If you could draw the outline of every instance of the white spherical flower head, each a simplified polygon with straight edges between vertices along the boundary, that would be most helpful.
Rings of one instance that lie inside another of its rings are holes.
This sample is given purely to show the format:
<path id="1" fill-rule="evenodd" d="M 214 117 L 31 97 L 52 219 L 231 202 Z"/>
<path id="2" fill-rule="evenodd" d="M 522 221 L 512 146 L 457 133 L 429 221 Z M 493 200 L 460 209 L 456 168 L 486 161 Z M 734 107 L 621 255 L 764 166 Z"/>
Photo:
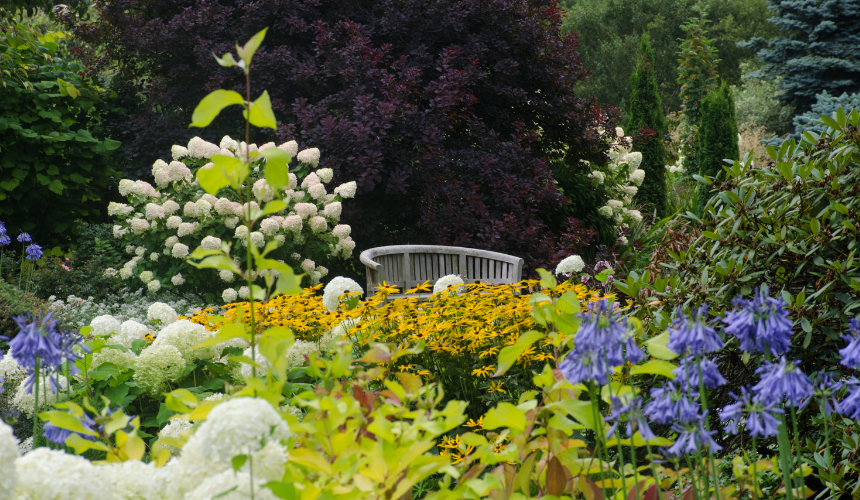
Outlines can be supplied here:
<path id="1" fill-rule="evenodd" d="M 244 300 L 247 300 L 250 295 L 250 290 L 248 286 L 243 286 L 239 288 L 238 292 L 238 296 Z"/>
<path id="2" fill-rule="evenodd" d="M 177 274 L 171 278 L 171 281 L 174 286 L 180 286 L 185 283 L 185 278 L 179 273 Z"/>
<path id="3" fill-rule="evenodd" d="M 572 255 L 562 260 L 557 266 L 554 274 L 558 275 L 570 276 L 574 273 L 579 273 L 584 268 L 585 264 L 582 258 L 578 255 Z"/>
<path id="4" fill-rule="evenodd" d="M 304 191 L 298 190 L 296 191 L 292 191 L 288 194 L 292 200 L 297 203 L 301 202 L 304 198 L 306 194 Z"/>
<path id="5" fill-rule="evenodd" d="M 147 288 L 147 289 L 150 293 L 154 293 L 157 292 L 161 289 L 161 285 L 160 281 L 156 280 L 152 280 L 146 284 Z"/>
<path id="6" fill-rule="evenodd" d="M 179 240 L 177 236 L 169 236 L 165 241 L 165 248 L 170 249 L 176 244 L 180 241 Z"/>
<path id="7" fill-rule="evenodd" d="M 153 163 L 152 170 L 151 169 L 152 173 L 154 176 L 159 172 L 164 171 L 168 168 L 168 163 L 160 159 L 158 159 Z"/>
<path id="8" fill-rule="evenodd" d="M 464 281 L 458 275 L 446 275 L 435 282 L 433 290 L 433 294 L 444 292 L 450 287 L 454 287 L 453 293 L 459 293 L 465 291 Z"/>
<path id="9" fill-rule="evenodd" d="M 276 233 L 281 229 L 281 224 L 279 220 L 272 217 L 262 220 L 260 226 L 260 231 L 268 236 L 272 236 Z"/>
<path id="10" fill-rule="evenodd" d="M 145 232 L 150 229 L 150 225 L 148 221 L 144 219 L 138 218 L 133 218 L 130 223 L 130 227 L 132 231 L 135 235 L 139 235 Z"/>
<path id="11" fill-rule="evenodd" d="M 169 382 L 176 380 L 185 368 L 186 363 L 179 350 L 173 345 L 163 343 L 157 345 L 153 344 L 143 349 L 135 364 L 134 381 L 145 391 L 152 396 L 159 395 Z"/>
<path id="12" fill-rule="evenodd" d="M 131 214 L 135 210 L 132 206 L 122 203 L 110 202 L 108 206 L 108 216 L 123 216 Z"/>
<path id="13" fill-rule="evenodd" d="M 228 288 L 223 291 L 221 296 L 223 301 L 226 303 L 232 303 L 236 301 L 238 297 L 237 291 L 231 288 Z"/>
<path id="14" fill-rule="evenodd" d="M 351 230 L 351 226 L 343 224 L 338 224 L 332 229 L 332 234 L 340 239 L 344 239 L 350 236 Z"/>
<path id="15" fill-rule="evenodd" d="M 162 326 L 166 326 L 175 322 L 178 320 L 178 314 L 172 307 L 167 304 L 160 302 L 156 302 L 151 304 L 147 311 L 147 319 L 150 321 L 154 321 L 158 320 Z"/>
<path id="16" fill-rule="evenodd" d="M 144 339 L 149 332 L 149 328 L 142 324 L 133 320 L 127 320 L 121 324 L 118 334 L 114 336 L 113 341 L 127 348 L 131 348 L 133 340 Z"/>
<path id="17" fill-rule="evenodd" d="M 289 173 L 288 176 L 288 183 L 285 189 L 286 190 L 292 190 L 296 188 L 298 184 L 297 176 L 293 173 Z"/>
<path id="18" fill-rule="evenodd" d="M 314 271 L 316 266 L 315 262 L 310 259 L 305 259 L 301 262 L 300 266 L 306 273 L 310 273 Z"/>
<path id="19" fill-rule="evenodd" d="M 295 140 L 291 140 L 282 144 L 277 147 L 286 152 L 291 158 L 296 156 L 298 151 L 298 145 Z"/>
<path id="20" fill-rule="evenodd" d="M 265 202 L 271 201 L 275 195 L 274 191 L 264 178 L 256 181 L 253 185 L 252 189 L 254 196 L 261 200 Z"/>
<path id="21" fill-rule="evenodd" d="M 243 225 L 236 227 L 234 235 L 234 237 L 239 239 L 243 239 L 243 240 L 247 238 L 249 231 L 247 226 Z"/>
<path id="22" fill-rule="evenodd" d="M 622 128 L 620 127 L 616 127 L 615 130 L 617 139 L 618 138 L 623 138 L 624 136 L 624 132 Z"/>
<path id="23" fill-rule="evenodd" d="M 15 462 L 19 455 L 18 441 L 15 437 L 12 428 L 4 422 L 0 421 L 0 498 L 5 499 L 12 499 L 14 489 L 18 480 L 18 474 L 16 468 Z"/>
<path id="24" fill-rule="evenodd" d="M 322 183 L 326 183 L 330 182 L 333 178 L 333 170 L 330 168 L 324 168 L 318 170 L 315 172 L 317 176 Z"/>
<path id="25" fill-rule="evenodd" d="M 123 228 L 122 226 L 118 225 L 114 225 L 112 229 L 113 231 L 113 236 L 118 239 L 123 237 L 124 236 L 128 233 L 128 228 Z"/>
<path id="26" fill-rule="evenodd" d="M 365 290 L 356 282 L 349 278 L 339 276 L 334 278 L 325 286 L 323 294 L 323 305 L 330 311 L 334 311 L 338 308 L 342 294 L 349 292 L 353 293 L 357 292 L 363 294 Z"/>
<path id="27" fill-rule="evenodd" d="M 212 208 L 212 204 L 205 198 L 201 198 L 195 202 L 196 208 L 197 208 L 196 212 L 198 217 L 202 217 L 209 216 Z"/>
<path id="28" fill-rule="evenodd" d="M 127 179 L 123 179 L 119 181 L 118 190 L 121 196 L 126 197 L 133 192 L 135 185 L 134 181 Z"/>
<path id="29" fill-rule="evenodd" d="M 319 200 L 325 197 L 326 193 L 325 187 L 322 183 L 311 186 L 308 190 L 308 192 L 314 200 Z"/>
<path id="30" fill-rule="evenodd" d="M 160 257 L 158 253 L 154 252 L 152 252 L 149 257 L 150 260 L 154 262 L 158 261 L 158 260 Z"/>
<path id="31" fill-rule="evenodd" d="M 325 218 L 320 216 L 313 216 L 309 222 L 309 226 L 314 233 L 321 233 L 327 229 L 327 222 Z"/>
<path id="32" fill-rule="evenodd" d="M 228 135 L 225 135 L 222 139 L 219 144 L 219 149 L 226 149 L 234 151 L 238 150 L 239 146 L 239 143 Z"/>
<path id="33" fill-rule="evenodd" d="M 603 184 L 605 180 L 605 176 L 603 172 L 597 171 L 592 171 L 589 175 L 589 176 L 596 185 L 601 185 Z"/>
<path id="34" fill-rule="evenodd" d="M 621 156 L 620 162 L 627 163 L 629 167 L 631 172 L 632 172 L 639 168 L 642 161 L 642 152 L 633 152 L 631 153 L 626 153 Z"/>
<path id="35" fill-rule="evenodd" d="M 232 201 L 226 198 L 221 197 L 213 205 L 216 212 L 220 215 L 235 215 L 233 211 L 232 205 Z"/>
<path id="36" fill-rule="evenodd" d="M 242 207 L 242 211 L 240 216 L 245 216 L 248 212 L 249 205 L 250 205 L 251 211 L 258 210 L 260 209 L 260 205 L 255 201 L 251 201 L 250 203 L 245 203 Z"/>
<path id="37" fill-rule="evenodd" d="M 350 238 L 349 237 L 339 240 L 337 246 L 346 257 L 350 256 L 355 247 L 355 242 Z"/>
<path id="38" fill-rule="evenodd" d="M 168 218 L 166 222 L 166 227 L 169 229 L 177 229 L 183 222 L 181 217 L 179 216 L 174 215 L 169 217 Z"/>
<path id="39" fill-rule="evenodd" d="M 303 180 L 301 186 L 303 189 L 307 189 L 311 186 L 316 185 L 321 183 L 321 181 L 316 173 L 309 173 Z"/>
<path id="40" fill-rule="evenodd" d="M 205 237 L 204 238 L 201 243 L 201 247 L 206 250 L 220 250 L 222 245 L 221 239 L 210 235 Z"/>
<path id="41" fill-rule="evenodd" d="M 178 243 L 174 245 L 171 251 L 171 254 L 174 258 L 183 259 L 188 256 L 189 252 L 189 248 L 186 244 Z"/>
<path id="42" fill-rule="evenodd" d="M 607 204 L 613 211 L 613 213 L 619 213 L 623 208 L 623 202 L 618 200 L 608 200 Z"/>
<path id="43" fill-rule="evenodd" d="M 189 152 L 187 148 L 177 145 L 173 145 L 171 149 L 172 158 L 175 160 L 178 160 L 184 157 L 188 156 Z"/>
<path id="44" fill-rule="evenodd" d="M 318 166 L 320 155 L 320 150 L 317 148 L 310 148 L 299 152 L 297 155 L 297 160 L 301 163 L 309 164 L 314 167 Z"/>
<path id="45" fill-rule="evenodd" d="M 636 186 L 640 186 L 644 180 L 645 176 L 645 171 L 641 169 L 637 169 L 630 175 L 630 179 Z"/>
<path id="46" fill-rule="evenodd" d="M 133 191 L 134 194 L 140 197 L 157 197 L 158 195 L 157 191 L 153 187 L 152 185 L 147 182 L 138 180 L 135 183 Z"/>
<path id="47" fill-rule="evenodd" d="M 356 195 L 357 185 L 355 181 L 351 181 L 346 183 L 342 184 L 335 189 L 334 193 L 340 196 L 345 199 L 352 198 Z"/>
<path id="48" fill-rule="evenodd" d="M 153 278 L 154 277 L 152 272 L 150 271 L 144 271 L 140 273 L 139 277 L 142 282 L 146 283 L 150 282 Z"/>
<path id="49" fill-rule="evenodd" d="M 273 241 L 275 241 L 279 248 L 285 244 L 286 240 L 285 236 L 280 234 L 273 236 Z"/>
<path id="50" fill-rule="evenodd" d="M 620 236 L 617 240 L 618 245 L 622 246 L 626 246 L 628 243 L 628 241 L 626 237 L 624 236 Z"/>
<path id="51" fill-rule="evenodd" d="M 285 230 L 297 233 L 301 232 L 302 228 L 303 228 L 302 217 L 298 215 L 291 215 L 284 218 L 282 226 Z"/>
<path id="52" fill-rule="evenodd" d="M 131 269 L 127 268 L 123 268 L 119 270 L 119 275 L 122 280 L 126 280 L 131 277 L 133 273 Z"/>
<path id="53" fill-rule="evenodd" d="M 121 330 L 121 325 L 120 321 L 110 315 L 103 315 L 95 318 L 91 321 L 89 326 L 93 329 L 91 333 L 94 336 L 102 336 L 114 333 L 119 333 Z"/>
<path id="54" fill-rule="evenodd" d="M 179 161 L 172 161 L 169 165 L 167 171 L 169 180 L 172 182 L 176 182 L 184 180 L 186 176 L 190 174 L 189 168 L 183 163 Z"/>
<path id="55" fill-rule="evenodd" d="M 261 250 L 265 245 L 265 237 L 263 233 L 256 231 L 250 233 L 250 239 L 252 244 Z"/>
<path id="56" fill-rule="evenodd" d="M 189 142 L 187 147 L 189 156 L 196 158 L 209 158 L 214 155 L 221 153 L 221 148 L 217 145 L 208 142 L 198 137 L 194 137 Z"/>
<path id="57" fill-rule="evenodd" d="M 297 214 L 303 219 L 307 219 L 317 214 L 317 209 L 316 205 L 309 203 L 297 203 L 294 208 Z"/>
<path id="58" fill-rule="evenodd" d="M 227 269 L 223 269 L 219 271 L 219 275 L 222 280 L 229 283 L 234 281 L 235 277 L 234 273 L 231 271 Z"/>
<path id="59" fill-rule="evenodd" d="M 177 232 L 177 237 L 181 237 L 195 233 L 199 225 L 195 222 L 196 223 L 183 223 L 179 225 Z"/>
<path id="60" fill-rule="evenodd" d="M 183 214 L 187 217 L 198 217 L 198 208 L 196 204 L 191 201 L 187 201 L 183 207 Z"/>
<path id="61" fill-rule="evenodd" d="M 165 216 L 164 208 L 159 205 L 152 203 L 148 203 L 145 207 L 145 215 L 146 219 L 150 220 L 159 219 L 163 219 Z"/>
<path id="62" fill-rule="evenodd" d="M 134 252 L 136 256 L 143 256 L 146 250 L 146 248 L 142 246 L 141 246 L 134 249 Z"/>
<path id="63" fill-rule="evenodd" d="M 105 492 L 112 489 L 107 477 L 99 468 L 83 457 L 44 447 L 40 447 L 28 452 L 16 461 L 15 468 L 18 479 L 14 494 L 4 498 L 43 500 L 70 500 L 107 498 Z"/>
<path id="64" fill-rule="evenodd" d="M 328 274 L 329 270 L 325 267 L 323 266 L 319 266 L 316 268 L 316 272 L 319 273 L 320 277 L 324 277 Z"/>
<path id="65" fill-rule="evenodd" d="M 641 212 L 638 210 L 630 210 L 626 213 L 635 224 L 638 224 L 642 222 L 643 218 Z"/>
<path id="66" fill-rule="evenodd" d="M 167 170 L 162 170 L 154 174 L 154 179 L 158 187 L 163 188 L 169 186 L 171 181 Z"/>
<path id="67" fill-rule="evenodd" d="M 180 207 L 178 203 L 172 200 L 167 200 L 161 205 L 164 210 L 166 215 L 171 215 L 178 211 Z"/>
<path id="68" fill-rule="evenodd" d="M 224 224 L 227 228 L 232 229 L 236 227 L 239 221 L 239 217 L 229 217 L 224 219 Z"/>

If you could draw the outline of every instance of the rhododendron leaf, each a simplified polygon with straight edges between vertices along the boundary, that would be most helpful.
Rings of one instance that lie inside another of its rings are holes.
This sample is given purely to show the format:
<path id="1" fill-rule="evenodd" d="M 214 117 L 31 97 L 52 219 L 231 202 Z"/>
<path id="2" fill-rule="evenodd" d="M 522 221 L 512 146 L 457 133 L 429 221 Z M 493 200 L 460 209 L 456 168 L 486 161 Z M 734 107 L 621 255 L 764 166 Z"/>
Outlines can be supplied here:
<path id="1" fill-rule="evenodd" d="M 212 92 L 201 100 L 195 109 L 192 116 L 192 122 L 188 127 L 206 127 L 217 117 L 224 108 L 233 105 L 244 105 L 245 102 L 242 96 L 236 91 L 219 89 Z"/>
<path id="2" fill-rule="evenodd" d="M 670 379 L 674 379 L 675 375 L 672 371 L 677 367 L 673 364 L 663 360 L 655 359 L 640 365 L 633 366 L 630 370 L 630 375 L 647 374 L 652 374 L 661 375 Z"/>
<path id="3" fill-rule="evenodd" d="M 277 123 L 272 109 L 269 94 L 265 90 L 260 97 L 252 103 L 250 113 L 248 119 L 251 124 L 258 127 L 265 127 L 277 129 Z M 266 157 L 264 149 L 261 155 Z M 269 148 L 273 150 L 278 148 Z"/>
<path id="4" fill-rule="evenodd" d="M 527 332 L 521 336 L 514 345 L 507 346 L 500 351 L 498 358 L 498 370 L 492 377 L 498 377 L 504 374 L 513 365 L 523 352 L 527 349 L 536 341 L 544 337 L 541 333 L 532 330 Z"/>
<path id="5" fill-rule="evenodd" d="M 275 190 L 279 190 L 288 185 L 289 181 L 287 164 L 290 160 L 289 154 L 278 148 L 268 148 L 259 152 L 260 156 L 266 158 L 265 176 L 268 184 Z"/>
<path id="6" fill-rule="evenodd" d="M 520 432 L 525 429 L 526 421 L 525 413 L 512 404 L 507 402 L 503 402 L 498 404 L 495 408 L 490 409 L 483 420 L 484 427 L 488 430 L 504 427 L 516 432 Z"/>

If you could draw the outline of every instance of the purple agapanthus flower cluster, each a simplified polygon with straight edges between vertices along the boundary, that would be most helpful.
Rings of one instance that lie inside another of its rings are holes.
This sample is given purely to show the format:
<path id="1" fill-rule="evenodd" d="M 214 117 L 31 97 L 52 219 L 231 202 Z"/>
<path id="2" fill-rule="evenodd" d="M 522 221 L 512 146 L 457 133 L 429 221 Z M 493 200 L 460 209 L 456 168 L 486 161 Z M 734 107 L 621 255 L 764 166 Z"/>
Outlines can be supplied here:
<path id="1" fill-rule="evenodd" d="M 34 243 L 32 243 L 25 248 L 26 258 L 28 260 L 33 260 L 33 261 L 41 259 L 43 255 L 43 251 L 42 247 Z"/>
<path id="2" fill-rule="evenodd" d="M 618 315 L 608 300 L 589 303 L 588 310 L 578 316 L 582 322 L 576 336 L 574 348 L 560 364 L 559 369 L 572 384 L 593 381 L 601 385 L 606 385 L 613 366 L 623 365 L 628 361 L 634 364 L 644 359 L 644 354 L 636 343 L 627 320 Z"/>
<path id="3" fill-rule="evenodd" d="M 649 440 L 656 437 L 649 425 L 645 417 L 643 409 L 643 402 L 641 398 L 637 396 L 633 396 L 623 401 L 615 396 L 611 398 L 613 409 L 612 415 L 605 418 L 605 421 L 613 423 L 608 432 L 606 437 L 609 438 L 613 436 L 619 425 L 626 424 L 625 433 L 627 437 L 632 437 L 635 431 L 639 431 L 643 439 Z"/>
<path id="4" fill-rule="evenodd" d="M 708 358 L 699 358 L 692 355 L 682 359 L 678 367 L 672 371 L 676 375 L 675 382 L 682 386 L 687 386 L 696 388 L 700 387 L 700 378 L 705 388 L 712 389 L 716 389 L 727 382 L 720 372 L 718 366 L 713 361 Z"/>
<path id="5" fill-rule="evenodd" d="M 17 238 L 17 242 L 24 243 L 31 242 L 32 240 L 31 236 L 27 233 L 26 232 L 22 232 Z"/>
<path id="6" fill-rule="evenodd" d="M 83 338 L 73 332 L 57 330 L 58 321 L 52 318 L 52 313 L 36 317 L 29 314 L 13 317 L 20 329 L 19 333 L 9 342 L 10 352 L 15 361 L 26 370 L 28 377 L 24 384 L 28 392 L 32 392 L 32 387 L 35 380 L 37 359 L 39 366 L 40 376 L 46 376 L 59 371 L 65 362 L 68 362 L 72 374 L 79 372 L 74 362 L 82 356 L 74 348 L 80 346 L 83 350 L 88 351 L 86 347 L 81 344 Z M 51 377 L 52 388 L 55 382 Z"/>
<path id="7" fill-rule="evenodd" d="M 0 246 L 5 246 L 11 244 L 11 238 L 7 234 L 7 229 L 4 222 L 0 221 Z"/>
<path id="8" fill-rule="evenodd" d="M 813 385 L 808 376 L 801 370 L 797 361 L 787 361 L 785 356 L 781 356 L 777 362 L 764 361 L 762 365 L 755 372 L 760 375 L 760 381 L 752 388 L 762 402 L 778 404 L 786 402 L 798 408 L 802 407 L 806 399 L 813 395 Z"/>
<path id="9" fill-rule="evenodd" d="M 699 451 L 703 450 L 707 447 L 711 452 L 716 453 L 723 448 L 712 438 L 716 431 L 708 431 L 704 426 L 705 419 L 707 418 L 707 412 L 705 412 L 700 420 L 686 424 L 675 423 L 672 428 L 678 435 L 675 440 L 674 444 L 665 449 L 665 453 L 670 456 L 677 457 L 690 454 L 694 454 Z"/>
<path id="10" fill-rule="evenodd" d="M 726 314 L 722 321 L 726 324 L 725 331 L 739 339 L 742 350 L 750 353 L 754 352 L 767 353 L 778 356 L 788 351 L 791 342 L 792 326 L 785 302 L 780 298 L 773 298 L 768 295 L 768 287 L 764 286 L 756 290 L 755 296 L 751 299 L 745 299 L 738 297 L 732 301 L 735 309 Z"/>
<path id="11" fill-rule="evenodd" d="M 842 339 L 848 342 L 847 346 L 839 350 L 839 353 L 842 357 L 840 364 L 849 368 L 856 369 L 860 366 L 860 320 L 854 318 L 849 321 L 849 334 L 842 335 Z"/>
<path id="12" fill-rule="evenodd" d="M 66 441 L 72 434 L 76 434 L 87 440 L 92 441 L 96 440 L 95 436 L 74 431 L 62 428 L 54 425 L 50 421 L 43 423 L 43 430 L 45 439 L 50 442 L 59 445 L 65 445 Z M 80 421 L 84 428 L 95 432 L 97 425 L 95 421 L 84 412 Z"/>
<path id="13" fill-rule="evenodd" d="M 723 343 L 716 331 L 707 320 L 708 306 L 703 304 L 692 317 L 687 316 L 680 307 L 676 310 L 676 315 L 668 329 L 669 337 L 668 348 L 680 356 L 709 354 L 718 351 L 723 347 Z"/>
<path id="14" fill-rule="evenodd" d="M 742 386 L 740 395 L 733 393 L 729 394 L 737 401 L 723 408 L 720 414 L 720 420 L 725 423 L 726 431 L 734 435 L 739 433 L 738 427 L 742 419 L 745 419 L 745 425 L 752 437 L 771 437 L 777 434 L 780 421 L 776 415 L 785 413 L 783 409 L 776 407 L 776 403 L 772 401 L 768 402 L 763 400 L 751 391 L 750 386 Z"/>

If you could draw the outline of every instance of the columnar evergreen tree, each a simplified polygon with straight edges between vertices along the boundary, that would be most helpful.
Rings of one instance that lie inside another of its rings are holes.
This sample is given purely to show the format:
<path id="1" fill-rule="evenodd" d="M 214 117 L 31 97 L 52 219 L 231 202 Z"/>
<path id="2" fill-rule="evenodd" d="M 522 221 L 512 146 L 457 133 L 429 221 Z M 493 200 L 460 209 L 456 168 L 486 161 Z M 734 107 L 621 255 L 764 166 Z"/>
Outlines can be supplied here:
<path id="1" fill-rule="evenodd" d="M 724 82 L 718 89 L 708 94 L 701 102 L 701 122 L 699 127 L 700 143 L 699 171 L 700 175 L 710 177 L 713 181 L 723 178 L 723 172 L 724 159 L 739 160 L 738 130 L 735 115 L 735 103 L 729 86 Z M 698 203 L 701 208 L 706 204 L 710 187 L 705 184 L 699 184 Z"/>
<path id="2" fill-rule="evenodd" d="M 788 0 L 768 0 L 769 7 L 775 14 L 768 21 L 781 29 L 783 35 L 766 41 L 760 36 L 739 44 L 743 48 L 759 49 L 758 55 L 765 64 L 760 70 L 750 75 L 751 78 L 770 78 L 781 76 L 780 87 L 784 92 L 780 99 L 797 104 L 798 113 L 808 111 L 816 101 L 815 96 L 825 90 L 835 95 L 860 91 L 860 0 L 838 0 L 816 1 Z"/>
<path id="3" fill-rule="evenodd" d="M 634 149 L 643 153 L 641 167 L 646 173 L 644 180 L 636 196 L 637 202 L 645 205 L 648 211 L 656 210 L 659 217 L 666 216 L 665 147 L 663 141 L 663 135 L 667 128 L 667 122 L 662 107 L 661 99 L 654 72 L 654 56 L 646 33 L 641 37 L 639 58 L 635 70 L 631 77 L 631 87 L 629 120 L 627 125 L 631 132 L 638 132 Z"/>

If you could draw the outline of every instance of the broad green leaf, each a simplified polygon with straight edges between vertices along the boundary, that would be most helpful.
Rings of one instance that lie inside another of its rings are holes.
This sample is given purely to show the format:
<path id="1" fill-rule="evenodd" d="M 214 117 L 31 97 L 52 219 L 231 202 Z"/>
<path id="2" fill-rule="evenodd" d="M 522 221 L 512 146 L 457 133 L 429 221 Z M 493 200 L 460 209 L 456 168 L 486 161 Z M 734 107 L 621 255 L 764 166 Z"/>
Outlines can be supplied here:
<path id="1" fill-rule="evenodd" d="M 667 330 L 661 334 L 650 339 L 645 342 L 648 351 L 653 357 L 664 360 L 671 360 L 677 358 L 677 354 L 667 347 L 669 339 L 669 332 Z"/>
<path id="2" fill-rule="evenodd" d="M 186 413 L 191 411 L 192 407 L 198 405 L 198 400 L 196 396 L 187 389 L 177 389 L 166 394 L 166 396 L 164 404 L 168 409 L 178 413 Z"/>
<path id="3" fill-rule="evenodd" d="M 237 65 L 237 63 L 233 56 L 231 52 L 227 52 L 220 59 L 217 55 L 213 55 L 218 63 L 218 64 L 224 67 L 231 67 Z"/>
<path id="4" fill-rule="evenodd" d="M 514 345 L 507 346 L 502 349 L 498 356 L 498 370 L 492 377 L 498 377 L 504 374 L 513 365 L 523 352 L 529 348 L 534 342 L 544 337 L 544 335 L 536 331 L 528 331 L 520 337 Z"/>
<path id="5" fill-rule="evenodd" d="M 249 456 L 242 454 L 244 455 L 238 455 L 234 456 L 231 460 L 231 464 L 234 471 L 239 471 L 243 465 L 247 462 Z"/>
<path id="6" fill-rule="evenodd" d="M 567 399 L 549 404 L 547 408 L 557 407 L 583 425 L 587 428 L 593 430 L 597 429 L 597 422 L 602 422 L 599 412 L 597 414 L 598 420 L 595 420 L 595 411 L 590 401 Z"/>
<path id="7" fill-rule="evenodd" d="M 658 360 L 652 360 L 640 365 L 633 366 L 630 370 L 630 375 L 651 374 L 661 375 L 670 379 L 675 379 L 675 374 L 671 372 L 677 367 L 675 365 L 667 361 L 656 359 Z"/>
<path id="8" fill-rule="evenodd" d="M 75 453 L 80 455 L 87 451 L 93 449 L 108 452 L 110 451 L 109 447 L 104 443 L 100 441 L 91 441 L 85 439 L 78 434 L 72 434 L 66 439 L 65 444 L 73 449 Z"/>
<path id="9" fill-rule="evenodd" d="M 268 28 L 264 28 L 249 39 L 244 46 L 240 53 L 248 66 L 250 66 L 252 58 L 264 39 Z"/>
<path id="10" fill-rule="evenodd" d="M 290 451 L 288 458 L 289 461 L 321 472 L 327 475 L 332 475 L 332 468 L 331 464 L 318 454 L 311 450 L 303 448 L 299 448 Z"/>
<path id="11" fill-rule="evenodd" d="M 247 167 L 243 162 L 238 159 L 224 155 L 213 155 L 211 158 L 213 165 L 207 168 L 200 168 L 197 172 L 197 176 L 200 186 L 210 194 L 215 195 L 221 189 L 230 185 L 237 186 L 241 185 L 247 175 Z"/>
<path id="12" fill-rule="evenodd" d="M 286 209 L 288 205 L 285 201 L 278 199 L 268 201 L 259 215 L 260 217 L 274 213 L 280 212 Z"/>
<path id="13" fill-rule="evenodd" d="M 811 218 L 813 219 L 810 219 L 810 228 L 813 233 L 814 234 L 818 234 L 820 231 L 820 225 L 819 221 L 815 218 Z"/>
<path id="14" fill-rule="evenodd" d="M 38 417 L 45 421 L 49 422 L 54 426 L 82 434 L 93 436 L 99 436 L 96 432 L 90 429 L 84 427 L 79 418 L 67 412 L 54 410 L 38 414 Z"/>
<path id="15" fill-rule="evenodd" d="M 212 346 L 222 343 L 234 338 L 243 338 L 247 336 L 247 331 L 245 323 L 230 323 L 222 326 L 217 334 L 193 346 L 194 349 Z"/>
<path id="16" fill-rule="evenodd" d="M 501 402 L 496 407 L 489 410 L 484 418 L 484 427 L 489 430 L 503 427 L 511 429 L 513 431 L 520 432 L 524 430 L 526 425 L 525 413 L 512 404 L 505 402 Z"/>
<path id="17" fill-rule="evenodd" d="M 220 89 L 212 92 L 201 100 L 195 109 L 192 116 L 192 124 L 188 127 L 206 127 L 217 117 L 224 108 L 233 105 L 244 105 L 244 100 L 239 93 L 231 90 L 226 90 Z"/>
<path id="18" fill-rule="evenodd" d="M 537 271 L 540 277 L 540 286 L 547 289 L 553 289 L 557 286 L 557 282 L 554 276 L 548 271 L 540 267 Z"/>
<path id="19" fill-rule="evenodd" d="M 258 127 L 266 127 L 274 129 L 277 129 L 277 123 L 272 109 L 269 95 L 267 91 L 264 91 L 262 95 L 252 104 L 249 119 L 251 124 Z M 270 148 L 274 150 L 278 148 Z"/>
<path id="20" fill-rule="evenodd" d="M 279 190 L 288 185 L 289 180 L 287 164 L 291 158 L 285 151 L 275 147 L 271 147 L 260 151 L 260 156 L 266 158 L 265 176 L 268 183 L 275 191 Z"/>

